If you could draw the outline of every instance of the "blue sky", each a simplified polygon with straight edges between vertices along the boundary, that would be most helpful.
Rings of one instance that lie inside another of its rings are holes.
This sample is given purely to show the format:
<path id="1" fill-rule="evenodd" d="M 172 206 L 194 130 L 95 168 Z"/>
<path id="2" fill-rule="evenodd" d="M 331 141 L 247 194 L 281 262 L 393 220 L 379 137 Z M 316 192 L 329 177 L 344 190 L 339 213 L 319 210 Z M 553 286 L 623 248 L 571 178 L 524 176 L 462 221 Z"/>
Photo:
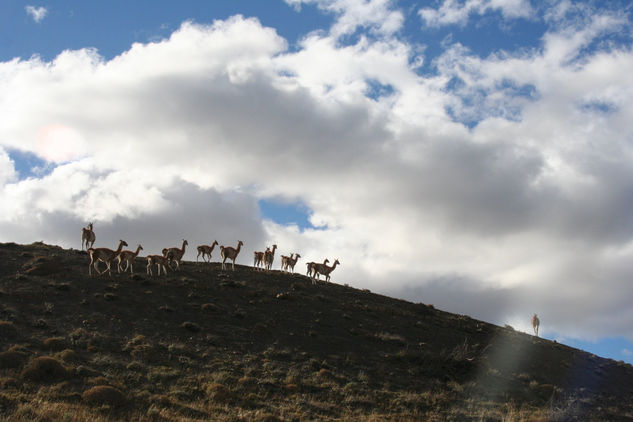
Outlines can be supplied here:
<path id="1" fill-rule="evenodd" d="M 630 2 L 497 0 L 363 0 L 26 2 L 7 0 L 0 5 L 0 175 L 0 241 L 30 242 L 38 240 L 78 248 L 78 228 L 94 221 L 98 245 L 107 246 L 123 236 L 129 244 L 142 243 L 148 255 L 187 237 L 191 246 L 217 240 L 222 244 L 245 243 L 241 264 L 250 263 L 249 253 L 277 243 L 281 254 L 300 253 L 305 261 L 340 258 L 334 281 L 435 306 L 528 332 L 531 314 L 540 314 L 543 336 L 619 360 L 633 362 L 632 274 L 633 244 L 633 62 Z"/>
<path id="2" fill-rule="evenodd" d="M 2 60 L 17 57 L 27 58 L 36 53 L 48 61 L 65 49 L 97 48 L 103 57 L 111 58 L 129 49 L 131 44 L 137 42 L 143 43 L 168 36 L 181 25 L 183 21 L 210 22 L 237 14 L 257 17 L 264 25 L 274 27 L 281 35 L 289 40 L 295 40 L 307 32 L 327 26 L 331 20 L 328 16 L 314 12 L 314 6 L 304 6 L 304 13 L 297 13 L 290 7 L 282 2 L 264 2 L 244 0 L 222 1 L 187 1 L 175 3 L 146 0 L 131 2 L 117 0 L 109 2 L 66 1 L 60 4 L 49 4 L 9 0 L 3 4 L 0 25 L 3 29 L 2 42 Z M 38 23 L 24 11 L 27 5 L 47 8 L 46 16 Z"/>

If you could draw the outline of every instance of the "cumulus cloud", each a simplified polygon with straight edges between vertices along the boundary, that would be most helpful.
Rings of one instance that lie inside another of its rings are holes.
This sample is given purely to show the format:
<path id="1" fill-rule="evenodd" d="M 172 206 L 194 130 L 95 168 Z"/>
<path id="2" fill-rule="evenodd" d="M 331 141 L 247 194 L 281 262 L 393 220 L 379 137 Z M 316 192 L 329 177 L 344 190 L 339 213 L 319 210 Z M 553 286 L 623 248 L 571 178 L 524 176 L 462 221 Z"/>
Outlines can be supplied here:
<path id="1" fill-rule="evenodd" d="M 401 29 L 404 19 L 402 12 L 393 8 L 394 0 L 284 0 L 289 4 L 300 10 L 301 4 L 314 4 L 320 9 L 336 15 L 336 23 L 330 28 L 330 33 L 336 38 L 346 35 L 352 34 L 360 27 L 367 28 L 380 35 L 389 35 Z"/>
<path id="2" fill-rule="evenodd" d="M 472 14 L 483 15 L 491 11 L 499 11 L 506 19 L 525 18 L 529 17 L 534 13 L 529 0 L 468 0 L 464 1 L 456 0 L 444 0 L 438 8 L 423 8 L 419 10 L 419 15 L 428 27 L 438 27 L 446 25 L 465 25 Z"/>
<path id="3" fill-rule="evenodd" d="M 3 186 L 10 182 L 13 182 L 17 177 L 13 162 L 7 153 L 4 149 L 0 148 L 0 186 Z"/>
<path id="4" fill-rule="evenodd" d="M 27 5 L 25 8 L 26 12 L 36 23 L 40 23 L 46 16 L 48 12 L 47 8 L 43 7 L 36 7 L 31 5 Z"/>
<path id="5" fill-rule="evenodd" d="M 339 36 L 358 27 L 393 28 L 391 2 L 323 1 L 314 4 L 338 14 L 332 31 L 308 34 L 293 52 L 274 29 L 263 27 L 259 21 L 239 16 L 207 25 L 186 22 L 167 39 L 134 46 L 108 61 L 92 49 L 65 51 L 48 63 L 37 58 L 0 63 L 0 111 L 9 118 L 0 120 L 0 146 L 30 152 L 57 166 L 49 175 L 17 181 L 9 155 L 0 153 L 0 232 L 4 241 L 44 240 L 78 248 L 80 227 L 94 220 L 98 245 L 115 245 L 119 237 L 152 253 L 187 238 L 191 247 L 216 239 L 225 245 L 245 241 L 243 264 L 251 252 L 276 242 L 283 254 L 301 252 L 300 269 L 308 260 L 341 260 L 333 279 L 500 323 L 528 317 L 537 312 L 560 332 L 573 332 L 580 321 L 591 332 L 630 333 L 633 319 L 620 313 L 632 299 L 626 270 L 633 257 L 633 219 L 629 214 L 633 200 L 632 118 L 633 108 L 633 55 L 628 48 L 609 47 L 580 52 L 610 31 L 596 12 L 573 30 L 559 23 L 543 37 L 541 48 L 521 53 L 501 52 L 481 59 L 459 44 L 451 45 L 434 63 L 433 72 L 421 75 L 415 65 L 416 49 L 389 29 L 341 46 Z M 278 198 L 305 203 L 318 230 L 279 225 L 260 216 L 256 201 L 262 198 Z M 383 19 L 373 22 L 358 7 L 377 7 Z M 488 8 L 512 3 L 488 2 Z M 389 87 L 377 95 L 374 86 Z"/>

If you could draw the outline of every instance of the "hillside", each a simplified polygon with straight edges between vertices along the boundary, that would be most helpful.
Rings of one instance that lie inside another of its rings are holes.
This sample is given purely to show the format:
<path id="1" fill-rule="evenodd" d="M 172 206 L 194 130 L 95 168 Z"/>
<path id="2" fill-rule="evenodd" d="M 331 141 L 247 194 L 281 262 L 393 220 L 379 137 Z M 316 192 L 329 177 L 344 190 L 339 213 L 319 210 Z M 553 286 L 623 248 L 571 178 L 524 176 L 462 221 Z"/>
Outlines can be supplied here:
<path id="1" fill-rule="evenodd" d="M 633 420 L 633 366 L 601 358 L 579 350 L 462 316 L 443 312 L 428 305 L 411 303 L 336 284 L 313 285 L 305 275 L 254 271 L 250 267 L 236 266 L 236 271 L 221 271 L 218 263 L 184 262 L 180 271 L 159 277 L 146 277 L 144 259 L 137 259 L 134 278 L 127 274 L 89 278 L 87 253 L 41 244 L 21 245 L 0 243 L 0 419 L 14 421 L 144 420 L 149 421 L 185 420 L 272 421 L 335 420 L 576 421 Z"/>

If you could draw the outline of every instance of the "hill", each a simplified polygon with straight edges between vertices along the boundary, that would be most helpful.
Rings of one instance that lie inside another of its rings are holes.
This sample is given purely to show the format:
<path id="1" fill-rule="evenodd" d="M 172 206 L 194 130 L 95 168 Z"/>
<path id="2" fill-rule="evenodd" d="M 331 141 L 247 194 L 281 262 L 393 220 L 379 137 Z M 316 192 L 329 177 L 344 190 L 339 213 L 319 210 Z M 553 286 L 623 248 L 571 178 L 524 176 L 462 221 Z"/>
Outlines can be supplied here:
<path id="1" fill-rule="evenodd" d="M 21 245 L 0 243 L 0 418 L 12 421 L 140 420 L 145 421 L 191 420 L 262 421 L 344 420 L 384 421 L 405 420 L 550 421 L 633 420 L 633 367 L 506 328 L 437 310 L 431 305 L 415 304 L 332 283 L 314 285 L 304 275 L 253 271 L 251 267 L 236 266 L 236 271 L 222 271 L 217 263 L 183 262 L 180 271 L 156 278 L 145 275 L 145 259 L 137 259 L 135 276 L 119 274 L 89 278 L 87 253 L 43 244 Z"/>

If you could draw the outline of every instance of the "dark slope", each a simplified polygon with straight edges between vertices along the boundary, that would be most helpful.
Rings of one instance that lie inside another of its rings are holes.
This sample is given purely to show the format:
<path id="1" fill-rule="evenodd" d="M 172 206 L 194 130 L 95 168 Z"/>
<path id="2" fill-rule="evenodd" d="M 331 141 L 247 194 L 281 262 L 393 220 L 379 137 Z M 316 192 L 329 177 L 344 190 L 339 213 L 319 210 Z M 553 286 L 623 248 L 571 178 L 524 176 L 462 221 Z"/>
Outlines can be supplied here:
<path id="1" fill-rule="evenodd" d="M 145 274 L 145 259 L 137 259 L 134 278 L 128 274 L 88 278 L 88 254 L 39 243 L 31 245 L 0 244 L 0 418 L 23 420 L 289 420 L 633 420 L 633 366 L 603 359 L 585 352 L 423 305 L 403 301 L 335 284 L 312 284 L 307 277 L 296 274 L 255 272 L 251 267 L 236 266 L 236 271 L 221 271 L 219 264 L 184 262 L 180 271 L 152 279 Z"/>

